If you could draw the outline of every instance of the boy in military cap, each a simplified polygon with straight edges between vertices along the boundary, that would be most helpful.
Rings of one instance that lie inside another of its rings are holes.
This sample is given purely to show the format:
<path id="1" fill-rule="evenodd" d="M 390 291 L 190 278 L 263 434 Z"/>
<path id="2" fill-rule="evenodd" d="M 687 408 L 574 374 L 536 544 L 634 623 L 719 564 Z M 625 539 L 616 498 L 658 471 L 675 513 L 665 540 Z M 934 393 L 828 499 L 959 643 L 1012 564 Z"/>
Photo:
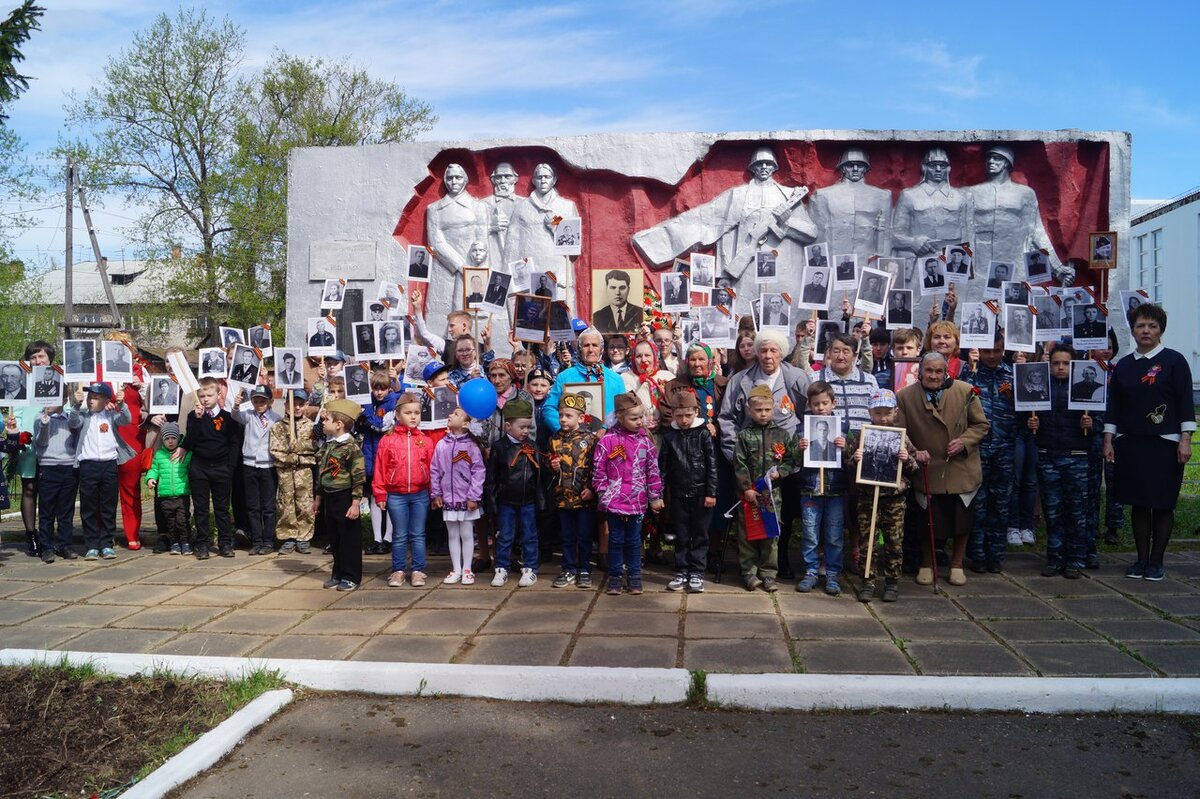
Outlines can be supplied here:
<path id="1" fill-rule="evenodd" d="M 671 424 L 663 430 L 659 454 L 660 472 L 666 485 L 667 497 L 667 529 L 674 536 L 676 574 L 666 587 L 671 591 L 687 590 L 698 593 L 704 590 L 703 578 L 708 554 L 708 533 L 717 493 L 717 465 L 714 439 L 708 429 L 707 419 L 699 417 L 699 401 L 694 391 L 683 390 L 674 395 Z"/>
<path id="2" fill-rule="evenodd" d="M 503 431 L 490 449 L 488 476 L 490 486 L 484 495 L 491 498 L 497 522 L 496 560 L 492 587 L 502 587 L 507 581 L 513 544 L 518 524 L 521 532 L 522 566 L 519 587 L 528 587 L 536 582 L 539 550 L 535 512 L 542 499 L 540 485 L 542 457 L 530 437 L 533 428 L 532 407 L 526 400 L 513 398 L 506 403 L 502 411 Z"/>
<path id="3" fill-rule="evenodd" d="M 590 564 L 595 511 L 595 495 L 591 488 L 593 463 L 592 459 L 596 438 L 581 422 L 587 411 L 587 397 L 577 393 L 564 393 L 559 404 L 560 429 L 549 439 L 550 466 L 553 471 L 553 488 L 562 537 L 562 571 L 552 585 L 557 588 L 576 584 L 582 588 L 591 588 Z"/>
<path id="4" fill-rule="evenodd" d="M 339 399 L 325 403 L 323 424 L 326 440 L 318 455 L 318 493 L 314 503 L 314 513 L 321 513 L 333 556 L 331 576 L 322 586 L 348 592 L 358 588 L 362 575 L 362 547 L 358 522 L 365 481 L 365 466 L 362 453 L 352 434 L 355 422 L 362 411 L 361 406 L 351 400 Z"/>

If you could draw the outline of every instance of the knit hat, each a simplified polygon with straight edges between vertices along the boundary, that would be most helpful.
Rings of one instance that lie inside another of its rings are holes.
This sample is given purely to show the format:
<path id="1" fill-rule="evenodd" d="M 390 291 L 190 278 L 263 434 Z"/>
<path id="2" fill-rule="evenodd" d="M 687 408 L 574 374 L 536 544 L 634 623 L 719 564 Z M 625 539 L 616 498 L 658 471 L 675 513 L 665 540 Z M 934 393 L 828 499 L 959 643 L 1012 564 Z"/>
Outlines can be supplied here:
<path id="1" fill-rule="evenodd" d="M 170 438 L 180 439 L 181 435 L 179 425 L 173 422 L 165 422 L 160 429 L 160 438 L 165 441 L 165 439 Z"/>
<path id="2" fill-rule="evenodd" d="M 529 402 L 522 399 L 513 399 L 505 403 L 502 413 L 503 420 L 507 421 L 532 418 L 533 410 Z"/>
<path id="3" fill-rule="evenodd" d="M 751 401 L 755 399 L 764 399 L 774 404 L 774 395 L 769 385 L 761 383 L 752 387 L 748 395 L 748 400 Z"/>
<path id="4" fill-rule="evenodd" d="M 699 409 L 699 404 L 695 392 L 688 390 L 681 390 L 676 393 L 672 399 L 672 404 L 675 409 Z"/>
<path id="5" fill-rule="evenodd" d="M 563 393 L 559 405 L 559 410 L 571 409 L 579 411 L 583 413 L 587 413 L 587 397 L 580 393 Z"/>
<path id="6" fill-rule="evenodd" d="M 635 393 L 628 392 L 616 396 L 614 403 L 615 412 L 619 414 L 641 406 L 641 402 Z"/>
<path id="7" fill-rule="evenodd" d="M 895 394 L 890 389 L 878 389 L 870 395 L 868 403 L 869 409 L 884 408 L 893 408 L 897 407 L 897 402 Z"/>
<path id="8" fill-rule="evenodd" d="M 348 417 L 352 420 L 356 420 L 362 412 L 362 408 L 359 404 L 347 399 L 338 399 L 325 403 L 326 410 L 339 413 Z"/>

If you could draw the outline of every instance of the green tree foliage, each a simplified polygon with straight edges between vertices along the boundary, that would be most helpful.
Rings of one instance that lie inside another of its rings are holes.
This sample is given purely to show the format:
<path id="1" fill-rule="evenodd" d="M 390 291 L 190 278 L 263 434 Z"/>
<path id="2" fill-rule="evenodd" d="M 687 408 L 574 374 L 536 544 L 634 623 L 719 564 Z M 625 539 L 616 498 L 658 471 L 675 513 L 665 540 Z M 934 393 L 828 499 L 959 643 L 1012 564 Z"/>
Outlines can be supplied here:
<path id="1" fill-rule="evenodd" d="M 45 9 L 34 4 L 33 0 L 25 0 L 20 7 L 12 11 L 0 25 L 0 121 L 6 120 L 7 116 L 3 112 L 3 107 L 12 102 L 22 93 L 28 89 L 28 77 L 17 72 L 17 64 L 24 60 L 24 56 L 20 49 L 21 45 L 29 39 L 33 31 L 40 30 L 40 19 Z"/>

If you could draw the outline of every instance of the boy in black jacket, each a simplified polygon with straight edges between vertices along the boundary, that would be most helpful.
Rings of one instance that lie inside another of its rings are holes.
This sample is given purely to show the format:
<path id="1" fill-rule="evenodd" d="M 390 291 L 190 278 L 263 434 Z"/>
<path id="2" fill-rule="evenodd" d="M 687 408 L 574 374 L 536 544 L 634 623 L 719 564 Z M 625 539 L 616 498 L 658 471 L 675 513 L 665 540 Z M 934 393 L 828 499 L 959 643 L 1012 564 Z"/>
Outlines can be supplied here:
<path id="1" fill-rule="evenodd" d="M 238 426 L 229 412 L 219 406 L 219 382 L 214 378 L 205 378 L 200 381 L 193 418 L 189 420 L 186 436 L 180 444 L 180 458 L 185 450 L 193 453 L 188 473 L 192 496 L 196 535 L 194 550 L 198 560 L 208 559 L 211 540 L 209 532 L 209 501 L 211 496 L 213 511 L 216 519 L 218 550 L 221 557 L 234 557 L 234 543 L 230 512 L 233 466 L 240 449 L 237 445 Z"/>
<path id="2" fill-rule="evenodd" d="M 491 586 L 501 588 L 507 581 L 512 549 L 518 522 L 521 532 L 522 568 L 518 587 L 527 587 L 536 583 L 539 550 L 535 513 L 541 502 L 541 476 L 542 456 L 530 438 L 533 422 L 531 404 L 524 400 L 514 399 L 505 404 L 502 414 L 504 431 L 490 450 L 488 476 L 491 488 L 484 494 L 492 498 L 497 523 L 495 570 Z"/>
<path id="3" fill-rule="evenodd" d="M 672 423 L 663 433 L 659 454 L 660 473 L 663 477 L 667 494 L 667 531 L 674 537 L 676 575 L 667 585 L 668 591 L 680 591 L 686 587 L 690 592 L 703 592 L 708 548 L 708 532 L 717 493 L 717 466 L 714 441 L 705 420 L 698 417 L 699 407 L 696 395 L 690 391 L 680 391 L 674 400 Z"/>

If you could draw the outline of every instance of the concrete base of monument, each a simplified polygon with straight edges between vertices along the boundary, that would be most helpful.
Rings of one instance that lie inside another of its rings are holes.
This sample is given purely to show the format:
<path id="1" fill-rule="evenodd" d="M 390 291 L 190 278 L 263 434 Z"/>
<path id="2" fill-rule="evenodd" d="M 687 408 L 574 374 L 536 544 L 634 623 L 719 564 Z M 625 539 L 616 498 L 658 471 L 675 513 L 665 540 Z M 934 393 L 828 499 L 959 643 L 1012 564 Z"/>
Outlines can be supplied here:
<path id="1" fill-rule="evenodd" d="M 670 705 L 688 701 L 757 710 L 859 710 L 864 709 L 990 711 L 1038 713 L 1200 713 L 1200 678 L 1086 678 L 784 674 L 707 674 L 680 669 L 439 664 L 224 657 L 199 657 L 0 649 L 0 665 L 22 665 L 39 662 L 89 663 L 110 674 L 125 675 L 155 671 L 218 678 L 235 678 L 257 668 L 276 671 L 290 684 L 321 691 L 370 693 L 397 696 L 454 696 L 526 702 L 561 702 L 579 704 Z"/>

